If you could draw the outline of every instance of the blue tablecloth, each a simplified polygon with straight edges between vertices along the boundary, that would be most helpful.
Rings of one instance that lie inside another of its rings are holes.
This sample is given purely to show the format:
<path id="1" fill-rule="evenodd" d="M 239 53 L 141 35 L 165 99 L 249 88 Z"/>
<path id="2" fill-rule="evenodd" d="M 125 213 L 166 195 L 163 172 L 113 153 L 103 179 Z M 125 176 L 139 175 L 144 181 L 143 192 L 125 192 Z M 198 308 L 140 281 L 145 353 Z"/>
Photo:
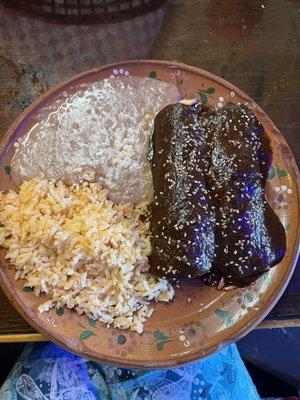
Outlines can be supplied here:
<path id="1" fill-rule="evenodd" d="M 0 400 L 93 400 L 97 399 L 122 400 L 197 400 L 201 399 L 218 400 L 254 400 L 260 399 L 235 345 L 230 346 L 204 360 L 188 365 L 173 369 L 161 370 L 131 370 L 112 367 L 88 360 L 68 352 L 51 343 L 38 343 L 27 345 L 13 369 L 0 390 Z"/>

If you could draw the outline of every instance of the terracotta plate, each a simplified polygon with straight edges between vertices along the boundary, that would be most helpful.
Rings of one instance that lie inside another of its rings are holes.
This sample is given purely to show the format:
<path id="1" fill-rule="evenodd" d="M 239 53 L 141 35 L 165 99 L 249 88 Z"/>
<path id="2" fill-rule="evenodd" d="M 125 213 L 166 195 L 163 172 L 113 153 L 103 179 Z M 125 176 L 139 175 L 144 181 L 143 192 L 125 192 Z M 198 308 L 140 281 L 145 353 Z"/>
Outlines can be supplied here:
<path id="1" fill-rule="evenodd" d="M 259 279 L 253 286 L 229 291 L 220 291 L 205 286 L 197 280 L 186 284 L 176 292 L 176 298 L 172 304 L 155 304 L 155 313 L 145 325 L 145 332 L 141 335 L 127 331 L 109 329 L 101 323 L 90 321 L 84 316 L 78 316 L 75 312 L 58 309 L 45 314 L 38 314 L 37 307 L 40 301 L 20 281 L 15 281 L 13 271 L 5 266 L 3 249 L 1 253 L 1 284 L 6 294 L 23 317 L 35 328 L 51 340 L 73 352 L 95 359 L 126 366 L 149 367 L 166 367 L 196 360 L 209 354 L 244 335 L 252 329 L 264 318 L 279 298 L 286 286 L 292 274 L 299 247 L 299 174 L 292 154 L 282 135 L 263 111 L 245 94 L 229 83 L 205 71 L 185 65 L 156 61 L 133 61 L 112 65 L 86 72 L 55 88 L 43 96 L 23 113 L 6 135 L 1 147 L 1 170 L 0 174 L 1 190 L 5 190 L 12 185 L 9 164 L 14 148 L 13 143 L 43 117 L 41 111 L 46 105 L 53 104 L 57 99 L 66 98 L 75 91 L 96 81 L 122 74 L 128 75 L 145 76 L 176 84 L 183 97 L 198 97 L 203 101 L 220 107 L 228 101 L 248 103 L 264 126 L 271 139 L 274 153 L 273 167 L 270 171 L 267 187 L 267 197 L 272 206 L 278 214 L 286 229 L 287 241 L 287 252 L 282 262 Z"/>

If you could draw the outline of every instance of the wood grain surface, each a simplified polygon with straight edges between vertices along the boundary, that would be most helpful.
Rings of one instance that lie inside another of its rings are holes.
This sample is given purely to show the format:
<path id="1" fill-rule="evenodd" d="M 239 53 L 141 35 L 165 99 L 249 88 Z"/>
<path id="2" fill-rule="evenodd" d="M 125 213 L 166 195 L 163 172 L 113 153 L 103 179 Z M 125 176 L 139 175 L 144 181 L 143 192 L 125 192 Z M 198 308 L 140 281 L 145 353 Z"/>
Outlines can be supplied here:
<path id="1" fill-rule="evenodd" d="M 23 15 L 22 9 L 13 10 L 9 8 L 9 1 L 0 1 L 0 137 L 25 107 L 52 85 L 86 69 L 123 59 L 143 58 L 172 60 L 196 66 L 211 72 L 233 83 L 254 99 L 273 120 L 287 140 L 299 166 L 300 160 L 300 10 L 300 2 L 295 0 L 171 0 L 168 6 L 123 22 L 111 24 L 89 25 L 83 20 L 76 25 L 62 24 Z M 294 275 L 285 293 L 262 325 L 268 327 L 300 325 L 300 272 L 298 263 Z M 0 341 L 6 338 L 13 340 L 35 332 L 19 315 L 0 290 Z M 36 340 L 42 337 L 30 335 L 27 340 Z"/>

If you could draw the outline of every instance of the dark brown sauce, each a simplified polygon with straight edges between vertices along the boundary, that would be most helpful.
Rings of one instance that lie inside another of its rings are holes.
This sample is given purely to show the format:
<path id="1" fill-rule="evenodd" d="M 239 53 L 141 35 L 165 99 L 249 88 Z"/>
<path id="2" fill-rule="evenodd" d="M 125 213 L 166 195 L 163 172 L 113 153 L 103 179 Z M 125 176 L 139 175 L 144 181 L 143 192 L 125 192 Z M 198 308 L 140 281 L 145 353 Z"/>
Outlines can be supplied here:
<path id="1" fill-rule="evenodd" d="M 152 216 L 151 220 L 152 238 L 151 272 L 157 276 L 163 276 L 172 279 L 190 278 L 201 275 L 210 269 L 214 253 L 214 237 L 215 215 L 209 194 L 206 186 L 205 177 L 209 170 L 208 146 L 205 137 L 205 133 L 200 121 L 198 107 L 191 107 L 180 104 L 167 106 L 156 116 L 152 141 L 153 145 L 153 157 L 152 170 L 154 189 L 154 201 L 151 208 Z"/>
<path id="2" fill-rule="evenodd" d="M 272 153 L 269 141 L 262 126 L 249 108 L 243 105 L 228 103 L 224 108 L 218 109 L 199 106 L 186 106 L 179 104 L 168 106 L 159 113 L 155 120 L 155 127 L 153 137 L 153 156 L 152 169 L 155 198 L 152 208 L 151 228 L 152 238 L 151 272 L 156 275 L 175 279 L 190 278 L 201 275 L 204 282 L 211 285 L 221 283 L 240 286 L 247 285 L 263 272 L 280 262 L 286 252 L 285 232 L 280 220 L 267 202 L 264 193 L 264 187 L 272 159 Z"/>
<path id="3" fill-rule="evenodd" d="M 263 272 L 280 262 L 285 254 L 286 248 L 285 230 L 279 219 L 265 198 L 264 188 L 272 160 L 272 152 L 269 140 L 266 135 L 263 127 L 248 107 L 244 105 L 228 103 L 225 107 L 218 109 L 204 109 L 202 113 L 203 122 L 210 150 L 211 165 L 208 176 L 208 184 L 216 210 L 216 255 L 212 270 L 202 279 L 208 284 L 218 284 L 223 277 L 224 284 L 242 286 L 250 283 Z"/>

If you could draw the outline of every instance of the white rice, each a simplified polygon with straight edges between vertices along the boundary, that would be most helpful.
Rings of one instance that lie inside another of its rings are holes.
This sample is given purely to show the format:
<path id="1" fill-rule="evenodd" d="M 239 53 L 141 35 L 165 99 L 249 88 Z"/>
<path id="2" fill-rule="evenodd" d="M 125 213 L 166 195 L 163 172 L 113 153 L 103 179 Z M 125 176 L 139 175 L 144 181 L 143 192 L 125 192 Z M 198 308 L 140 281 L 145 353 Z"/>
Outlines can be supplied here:
<path id="1" fill-rule="evenodd" d="M 79 313 L 122 329 L 129 329 L 142 333 L 143 323 L 153 313 L 153 308 L 149 304 L 150 300 L 167 302 L 173 298 L 174 292 L 172 287 L 165 279 L 157 279 L 148 274 L 149 265 L 148 258 L 151 252 L 149 232 L 149 223 L 140 217 L 146 212 L 146 204 L 115 204 L 107 199 L 107 190 L 102 189 L 100 185 L 95 183 L 83 183 L 79 185 L 67 186 L 61 182 L 55 183 L 47 180 L 33 179 L 22 184 L 19 193 L 10 190 L 7 194 L 0 193 L 0 243 L 7 251 L 6 257 L 16 270 L 15 279 L 24 279 L 24 286 L 32 287 L 35 295 L 47 294 L 47 300 L 39 306 L 39 312 L 45 312 L 54 307 L 64 307 L 73 308 Z"/>

